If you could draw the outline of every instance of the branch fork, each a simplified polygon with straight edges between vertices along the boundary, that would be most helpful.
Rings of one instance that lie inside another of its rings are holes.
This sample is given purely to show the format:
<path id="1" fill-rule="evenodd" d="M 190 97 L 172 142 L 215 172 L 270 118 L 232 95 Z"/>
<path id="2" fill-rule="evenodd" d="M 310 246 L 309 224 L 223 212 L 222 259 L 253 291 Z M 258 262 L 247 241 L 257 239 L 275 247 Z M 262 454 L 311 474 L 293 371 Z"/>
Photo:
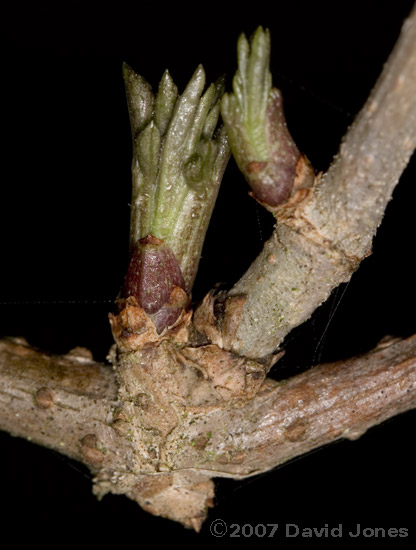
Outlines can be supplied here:
<path id="1" fill-rule="evenodd" d="M 125 65 L 124 72 L 133 139 L 133 191 L 129 266 L 116 313 L 109 316 L 115 343 L 108 356 L 113 368 L 94 362 L 88 351 L 77 348 L 64 356 L 54 356 L 34 349 L 21 339 L 0 340 L 0 428 L 57 450 L 88 465 L 94 475 L 94 492 L 100 498 L 107 493 L 125 494 L 151 513 L 170 518 L 198 531 L 212 505 L 214 492 L 212 477 L 242 478 L 264 472 L 294 457 L 341 438 L 355 439 L 373 425 L 416 406 L 416 337 L 384 340 L 375 350 L 343 362 L 320 365 L 281 383 L 267 378 L 269 368 L 280 356 L 279 346 L 290 330 L 305 320 L 340 281 L 346 281 L 369 249 L 386 204 L 416 144 L 416 14 L 414 10 L 367 104 L 344 139 L 338 156 L 326 174 L 316 176 L 293 142 L 284 122 L 280 92 L 272 87 L 269 69 L 270 39 L 268 32 L 258 29 L 250 45 L 244 36 L 238 42 L 238 71 L 233 83 L 234 94 L 222 97 L 223 84 L 211 85 L 204 93 L 205 73 L 199 66 L 181 97 L 167 71 L 155 96 L 147 82 Z M 227 131 L 232 151 L 256 198 L 277 216 L 275 231 L 249 270 L 228 293 L 209 293 L 194 313 L 188 305 L 206 229 L 229 154 Z M 226 128 L 216 130 L 220 104 Z"/>

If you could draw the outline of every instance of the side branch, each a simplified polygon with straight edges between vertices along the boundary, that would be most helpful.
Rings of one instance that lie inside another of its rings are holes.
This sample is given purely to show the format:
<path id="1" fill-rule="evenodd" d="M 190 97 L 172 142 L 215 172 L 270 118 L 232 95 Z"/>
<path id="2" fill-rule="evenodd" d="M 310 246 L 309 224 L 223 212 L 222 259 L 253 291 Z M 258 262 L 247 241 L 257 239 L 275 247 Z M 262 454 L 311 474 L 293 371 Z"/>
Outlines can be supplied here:
<path id="1" fill-rule="evenodd" d="M 244 296 L 246 301 L 241 313 L 238 327 L 233 334 L 225 334 L 225 341 L 231 341 L 230 348 L 236 353 L 254 358 L 264 357 L 273 352 L 292 329 L 306 320 L 340 283 L 348 281 L 362 259 L 370 252 L 372 240 L 396 185 L 416 146 L 416 7 L 403 27 L 400 37 L 371 95 L 344 138 L 338 154 L 328 172 L 322 177 L 318 177 L 313 190 L 305 189 L 276 211 L 278 222 L 275 231 L 262 252 L 230 292 L 230 296 Z"/>
<path id="2" fill-rule="evenodd" d="M 218 409 L 207 411 L 204 415 L 192 414 L 182 434 L 192 443 L 181 456 L 174 444 L 177 436 L 173 435 L 171 439 L 170 457 L 176 468 L 196 467 L 209 471 L 214 475 L 237 478 L 257 474 L 275 467 L 295 457 L 342 438 L 357 439 L 369 428 L 401 413 L 416 407 L 416 334 L 410 338 L 402 340 L 384 338 L 372 352 L 345 361 L 320 365 L 288 380 L 277 382 L 268 380 L 256 397 L 243 405 L 225 410 Z"/>

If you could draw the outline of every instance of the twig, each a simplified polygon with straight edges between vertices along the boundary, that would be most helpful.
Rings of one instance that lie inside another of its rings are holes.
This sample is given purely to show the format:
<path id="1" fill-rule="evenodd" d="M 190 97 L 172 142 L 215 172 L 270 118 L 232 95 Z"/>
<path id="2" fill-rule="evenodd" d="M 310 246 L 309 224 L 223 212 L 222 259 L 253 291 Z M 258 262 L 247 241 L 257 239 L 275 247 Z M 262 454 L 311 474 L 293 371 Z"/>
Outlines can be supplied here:
<path id="1" fill-rule="evenodd" d="M 258 257 L 230 292 L 230 296 L 246 296 L 237 331 L 227 337 L 233 351 L 249 357 L 263 357 L 273 352 L 291 330 L 306 320 L 340 283 L 348 281 L 362 259 L 370 253 L 372 239 L 381 220 L 392 193 L 416 146 L 416 7 L 404 24 L 399 39 L 372 93 L 343 140 L 339 152 L 327 173 L 318 179 L 312 191 L 305 190 L 277 213 L 278 222 L 275 231 Z"/>

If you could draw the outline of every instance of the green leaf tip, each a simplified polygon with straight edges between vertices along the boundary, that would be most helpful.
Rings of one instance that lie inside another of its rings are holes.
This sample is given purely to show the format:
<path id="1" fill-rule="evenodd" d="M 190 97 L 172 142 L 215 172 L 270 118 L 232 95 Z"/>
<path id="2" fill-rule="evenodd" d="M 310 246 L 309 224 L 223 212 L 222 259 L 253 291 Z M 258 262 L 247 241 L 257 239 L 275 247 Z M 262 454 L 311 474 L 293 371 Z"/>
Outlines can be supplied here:
<path id="1" fill-rule="evenodd" d="M 235 101 L 233 108 L 237 108 L 241 114 L 246 134 L 246 139 L 250 142 L 250 147 L 258 161 L 267 160 L 268 150 L 266 136 L 264 131 L 268 97 L 272 86 L 272 78 L 269 70 L 270 54 L 270 32 L 259 27 L 253 36 L 250 45 L 245 35 L 240 35 L 237 45 L 238 69 L 233 80 L 233 89 Z"/>
<path id="2" fill-rule="evenodd" d="M 237 45 L 238 68 L 233 79 L 233 93 L 223 95 L 221 112 L 228 135 L 232 152 L 239 167 L 253 191 L 255 198 L 267 207 L 273 208 L 287 199 L 290 195 L 296 177 L 296 168 L 300 154 L 287 128 L 283 111 L 283 103 L 280 91 L 272 87 L 272 76 L 269 68 L 270 60 L 271 43 L 269 30 L 259 26 L 249 42 L 244 34 L 239 37 Z"/>
<path id="3" fill-rule="evenodd" d="M 158 92 L 156 97 L 154 118 L 156 124 L 162 136 L 165 132 L 171 117 L 178 95 L 178 90 L 171 77 L 167 69 L 160 80 Z"/>
<path id="4" fill-rule="evenodd" d="M 123 63 L 123 76 L 125 84 L 131 128 L 133 140 L 152 118 L 155 99 L 150 85 L 144 78 L 134 72 L 127 63 Z"/>
<path id="5" fill-rule="evenodd" d="M 227 138 L 224 130 L 217 129 L 221 100 L 224 90 L 224 78 L 205 88 L 206 76 L 202 65 L 198 66 L 181 96 L 168 71 L 163 74 L 156 97 L 148 83 L 125 63 L 123 71 L 133 138 L 133 190 L 131 220 L 131 244 L 137 243 L 149 234 L 163 240 L 175 255 L 183 272 L 187 290 L 191 287 L 195 276 L 205 234 L 225 167 L 230 155 Z"/>

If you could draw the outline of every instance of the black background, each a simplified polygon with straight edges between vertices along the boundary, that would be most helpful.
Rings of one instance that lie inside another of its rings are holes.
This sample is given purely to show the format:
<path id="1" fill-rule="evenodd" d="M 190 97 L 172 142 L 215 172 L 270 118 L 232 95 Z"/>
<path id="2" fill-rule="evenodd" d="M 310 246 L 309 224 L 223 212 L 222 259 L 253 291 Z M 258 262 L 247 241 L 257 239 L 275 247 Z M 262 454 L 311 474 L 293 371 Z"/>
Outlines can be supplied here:
<path id="1" fill-rule="evenodd" d="M 413 2 L 349 2 L 283 2 L 163 4 L 139 2 L 106 6 L 90 3 L 18 4 L 2 18 L 6 45 L 2 50 L 2 164 L 0 308 L 0 335 L 25 336 L 33 345 L 63 354 L 79 344 L 91 348 L 97 360 L 104 360 L 112 340 L 106 316 L 122 282 L 127 259 L 129 214 L 131 149 L 129 125 L 120 67 L 124 59 L 156 88 L 164 69 L 168 68 L 181 91 L 198 64 L 203 63 L 209 81 L 226 72 L 229 85 L 236 66 L 235 43 L 240 32 L 252 33 L 259 24 L 270 28 L 272 36 L 272 68 L 274 83 L 283 90 L 289 127 L 298 144 L 318 170 L 327 168 L 341 137 L 363 103 L 393 45 Z M 172 522 L 150 516 L 124 497 L 107 496 L 99 504 L 92 495 L 88 471 L 60 455 L 1 433 L 1 530 L 18 544 L 38 541 L 47 548 L 66 542 L 136 544 L 176 541 L 187 543 L 215 542 L 207 527 L 218 517 L 229 523 L 293 523 L 305 528 L 344 524 L 344 532 L 355 527 L 406 527 L 414 537 L 414 502 L 407 503 L 415 492 L 413 440 L 415 413 L 408 413 L 373 429 L 357 442 L 340 442 L 262 476 L 244 481 L 218 480 L 216 504 L 199 537 Z M 307 324 L 295 330 L 286 343 L 286 355 L 273 375 L 285 378 L 318 361 L 339 359 L 371 349 L 386 333 L 405 337 L 415 332 L 414 210 L 416 171 L 414 158 L 401 180 L 374 243 L 373 255 L 364 261 L 348 286 L 340 288 Z M 208 233 L 193 298 L 198 300 L 218 281 L 230 286 L 245 270 L 271 232 L 272 220 L 247 195 L 247 186 L 230 161 Z M 410 543 L 409 539 L 359 539 L 367 546 L 384 544 L 402 549 Z M 308 539 L 286 539 L 280 530 L 274 539 L 260 541 L 283 545 L 308 545 Z M 352 545 L 346 534 L 342 540 L 324 539 L 320 543 Z M 221 542 L 244 542 L 227 536 Z"/>

